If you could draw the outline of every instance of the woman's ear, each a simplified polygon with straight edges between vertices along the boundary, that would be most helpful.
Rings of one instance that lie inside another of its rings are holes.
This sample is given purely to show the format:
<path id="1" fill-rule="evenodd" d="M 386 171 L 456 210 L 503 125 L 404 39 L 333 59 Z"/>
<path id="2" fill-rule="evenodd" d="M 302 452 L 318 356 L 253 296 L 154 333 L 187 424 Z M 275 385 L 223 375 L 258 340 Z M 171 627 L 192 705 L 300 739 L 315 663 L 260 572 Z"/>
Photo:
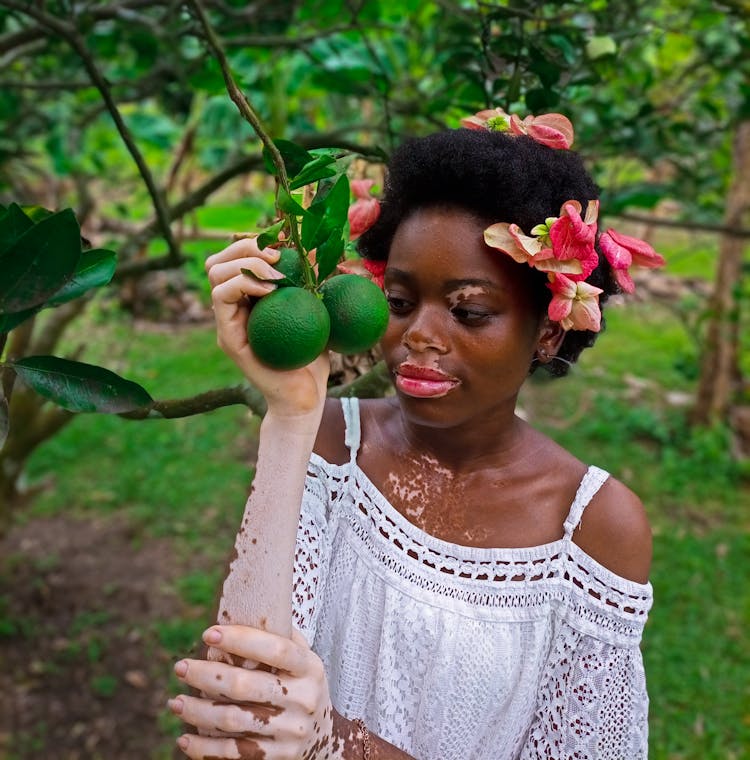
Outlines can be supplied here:
<path id="1" fill-rule="evenodd" d="M 545 316 L 540 327 L 539 337 L 535 354 L 537 361 L 544 364 L 549 362 L 556 356 L 565 337 L 566 332 L 558 321 L 551 321 L 548 316 Z"/>

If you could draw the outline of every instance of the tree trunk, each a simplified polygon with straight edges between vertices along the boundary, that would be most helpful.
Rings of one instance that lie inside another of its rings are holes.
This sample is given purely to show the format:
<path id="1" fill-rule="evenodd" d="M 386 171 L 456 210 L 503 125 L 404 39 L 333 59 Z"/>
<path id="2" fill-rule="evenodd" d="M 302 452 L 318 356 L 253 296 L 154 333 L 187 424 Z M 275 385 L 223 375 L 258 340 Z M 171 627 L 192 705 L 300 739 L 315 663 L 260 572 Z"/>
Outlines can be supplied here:
<path id="1" fill-rule="evenodd" d="M 697 396 L 692 418 L 693 424 L 706 425 L 716 422 L 730 423 L 731 409 L 737 392 L 743 385 L 739 363 L 740 285 L 742 277 L 742 262 L 745 243 L 743 238 L 726 233 L 720 238 L 716 277 L 710 305 L 710 317 L 703 350 Z M 750 119 L 739 123 L 735 134 L 733 152 L 733 179 L 728 192 L 724 222 L 725 228 L 740 228 L 750 209 Z"/>

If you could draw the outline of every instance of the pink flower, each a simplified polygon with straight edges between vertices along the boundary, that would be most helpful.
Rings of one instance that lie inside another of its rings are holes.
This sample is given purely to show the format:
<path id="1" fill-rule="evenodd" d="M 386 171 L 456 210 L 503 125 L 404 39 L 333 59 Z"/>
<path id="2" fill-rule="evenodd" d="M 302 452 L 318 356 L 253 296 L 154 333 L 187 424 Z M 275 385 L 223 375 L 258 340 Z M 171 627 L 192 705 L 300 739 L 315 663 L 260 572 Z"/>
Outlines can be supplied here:
<path id="1" fill-rule="evenodd" d="M 516 115 L 510 116 L 510 129 L 515 134 L 526 134 L 540 144 L 556 149 L 568 149 L 572 146 L 574 139 L 574 132 L 572 124 L 564 115 L 555 113 L 536 116 L 528 116 L 522 120 Z"/>
<path id="2" fill-rule="evenodd" d="M 616 280 L 620 288 L 627 293 L 633 293 L 635 289 L 634 282 L 628 270 L 632 266 L 638 266 L 648 268 L 660 267 L 665 265 L 665 259 L 643 240 L 618 233 L 613 229 L 609 228 L 600 236 L 599 243 L 601 249 L 613 269 Z"/>
<path id="3" fill-rule="evenodd" d="M 574 142 L 574 131 L 571 123 L 564 115 L 555 113 L 536 116 L 527 116 L 522 120 L 515 114 L 509 115 L 501 108 L 483 110 L 461 120 L 461 125 L 467 129 L 509 132 L 516 135 L 527 135 L 542 145 L 557 149 L 569 149 Z"/>
<path id="4" fill-rule="evenodd" d="M 558 261 L 566 261 L 574 258 L 580 262 L 581 269 L 572 279 L 585 280 L 598 265 L 598 257 L 594 245 L 596 236 L 599 201 L 589 201 L 584 219 L 581 215 L 581 206 L 578 201 L 572 200 L 563 204 L 559 218 L 550 225 L 548 233 L 554 255 Z"/>
<path id="5" fill-rule="evenodd" d="M 376 222 L 380 214 L 380 204 L 378 200 L 370 195 L 370 189 L 374 184 L 374 180 L 369 179 L 351 180 L 351 189 L 356 199 L 354 203 L 349 206 L 348 217 L 350 228 L 350 240 L 355 240 Z"/>
<path id="6" fill-rule="evenodd" d="M 590 330 L 597 333 L 601 326 L 601 315 L 598 297 L 602 290 L 583 281 L 575 281 L 562 274 L 556 273 L 551 275 L 548 286 L 553 294 L 548 310 L 548 315 L 551 320 L 560 322 L 564 330 Z"/>
<path id="7" fill-rule="evenodd" d="M 510 131 L 510 117 L 503 109 L 499 108 L 481 110 L 472 116 L 461 119 L 461 125 L 466 128 L 476 130 L 501 131 Z"/>
<path id="8" fill-rule="evenodd" d="M 363 259 L 362 262 L 365 269 L 370 273 L 372 281 L 382 289 L 384 288 L 384 273 L 386 268 L 387 262 L 378 260 Z"/>

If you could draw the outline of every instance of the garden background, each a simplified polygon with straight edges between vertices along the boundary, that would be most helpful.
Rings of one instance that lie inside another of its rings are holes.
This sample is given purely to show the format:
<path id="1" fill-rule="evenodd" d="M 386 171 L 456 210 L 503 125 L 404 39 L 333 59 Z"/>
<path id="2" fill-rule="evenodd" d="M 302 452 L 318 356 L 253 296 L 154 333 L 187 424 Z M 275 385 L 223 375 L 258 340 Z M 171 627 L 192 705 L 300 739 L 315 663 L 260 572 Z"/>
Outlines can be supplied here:
<path id="1" fill-rule="evenodd" d="M 197 7 L 205 8 L 241 88 L 254 104 L 269 134 L 313 148 L 332 146 L 357 153 L 350 171 L 379 178 L 380 162 L 404 137 L 458 124 L 461 117 L 491 105 L 522 114 L 561 111 L 576 125 L 576 147 L 603 188 L 603 222 L 647 238 L 667 258 L 667 268 L 638 278 L 637 297 L 607 307 L 607 329 L 567 379 L 531 378 L 520 402 L 523 414 L 584 460 L 606 467 L 640 494 L 653 521 L 655 605 L 642 642 L 651 698 L 650 757 L 669 760 L 750 758 L 750 385 L 748 242 L 750 230 L 750 7 L 745 0 L 525 2 L 327 0 L 259 2 L 244 0 L 0 0 L 0 204 L 74 210 L 87 245 L 118 253 L 113 281 L 14 325 L 0 320 L 0 432 L 7 436 L 0 454 L 0 758 L 114 759 L 171 758 L 179 725 L 165 711 L 166 698 L 178 690 L 170 664 L 193 649 L 208 623 L 251 479 L 261 408 L 216 346 L 202 261 L 238 231 L 258 229 L 273 220 L 273 183 L 262 163 L 260 142 L 228 97 L 222 72 L 196 20 Z M 16 375 L 13 362 L 40 352 L 100 365 L 144 386 L 155 400 L 159 415 L 73 414 L 36 396 Z M 336 361 L 336 385 L 367 373 L 377 354 Z"/>

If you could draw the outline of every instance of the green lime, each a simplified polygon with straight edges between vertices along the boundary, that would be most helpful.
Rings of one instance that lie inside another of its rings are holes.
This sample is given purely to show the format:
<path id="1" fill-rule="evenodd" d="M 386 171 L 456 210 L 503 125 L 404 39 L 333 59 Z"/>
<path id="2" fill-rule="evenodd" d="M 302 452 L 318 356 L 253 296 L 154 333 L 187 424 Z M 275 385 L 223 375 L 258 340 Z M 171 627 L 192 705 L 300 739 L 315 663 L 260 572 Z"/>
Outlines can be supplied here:
<path id="1" fill-rule="evenodd" d="M 295 249 L 289 248 L 280 248 L 280 259 L 273 265 L 273 268 L 285 275 L 290 282 L 295 286 L 300 287 L 304 286 L 305 280 L 304 265 Z"/>
<path id="2" fill-rule="evenodd" d="M 312 362 L 325 348 L 328 341 L 330 329 L 330 318 L 320 298 L 307 290 L 293 286 L 280 288 L 261 298 L 251 311 L 247 328 L 249 344 L 260 361 L 275 369 L 288 370 L 299 368 Z"/>
<path id="3" fill-rule="evenodd" d="M 354 274 L 343 274 L 332 277 L 324 282 L 320 288 L 323 302 L 330 316 L 331 325 L 328 346 L 332 350 L 345 354 L 355 354 L 369 350 L 379 341 L 386 329 L 389 317 L 389 308 L 383 292 L 375 283 L 365 277 Z"/>

